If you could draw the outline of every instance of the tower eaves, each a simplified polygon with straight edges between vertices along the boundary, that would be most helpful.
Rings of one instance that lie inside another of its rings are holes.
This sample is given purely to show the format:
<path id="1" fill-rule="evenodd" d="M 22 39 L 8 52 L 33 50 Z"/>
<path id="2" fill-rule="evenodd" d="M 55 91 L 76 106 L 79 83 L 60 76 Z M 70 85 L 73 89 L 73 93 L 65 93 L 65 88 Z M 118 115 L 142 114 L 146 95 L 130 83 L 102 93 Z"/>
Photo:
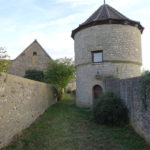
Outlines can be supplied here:
<path id="1" fill-rule="evenodd" d="M 97 9 L 85 22 L 79 25 L 80 26 L 76 28 L 76 29 L 72 31 L 72 38 L 74 38 L 74 35 L 79 31 L 85 28 L 92 26 L 104 24 L 129 24 L 129 25 L 138 27 L 138 28 L 141 32 L 142 33 L 144 29 L 144 28 L 140 23 L 140 22 L 132 20 L 128 18 L 119 12 L 115 9 L 110 6 L 104 2 L 104 4 Z"/>

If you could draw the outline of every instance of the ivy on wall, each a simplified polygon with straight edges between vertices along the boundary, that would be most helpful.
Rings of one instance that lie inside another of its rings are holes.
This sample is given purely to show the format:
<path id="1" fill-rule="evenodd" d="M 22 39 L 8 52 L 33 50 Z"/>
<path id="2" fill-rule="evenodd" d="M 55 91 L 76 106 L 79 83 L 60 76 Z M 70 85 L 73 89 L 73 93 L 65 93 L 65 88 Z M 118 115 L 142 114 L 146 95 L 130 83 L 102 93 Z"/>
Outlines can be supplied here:
<path id="1" fill-rule="evenodd" d="M 150 71 L 145 71 L 142 75 L 143 79 L 142 77 L 141 84 L 141 97 L 145 110 L 147 110 L 147 100 L 150 99 Z"/>

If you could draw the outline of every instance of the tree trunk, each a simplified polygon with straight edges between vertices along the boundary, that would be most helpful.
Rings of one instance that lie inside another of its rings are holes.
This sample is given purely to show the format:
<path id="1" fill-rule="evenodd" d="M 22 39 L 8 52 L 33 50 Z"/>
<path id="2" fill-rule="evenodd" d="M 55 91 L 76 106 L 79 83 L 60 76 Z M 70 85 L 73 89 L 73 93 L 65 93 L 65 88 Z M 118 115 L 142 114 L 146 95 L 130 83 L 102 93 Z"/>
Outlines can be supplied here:
<path id="1" fill-rule="evenodd" d="M 58 97 L 58 101 L 61 101 L 63 99 L 64 89 L 63 88 L 61 89 L 60 90 Z"/>

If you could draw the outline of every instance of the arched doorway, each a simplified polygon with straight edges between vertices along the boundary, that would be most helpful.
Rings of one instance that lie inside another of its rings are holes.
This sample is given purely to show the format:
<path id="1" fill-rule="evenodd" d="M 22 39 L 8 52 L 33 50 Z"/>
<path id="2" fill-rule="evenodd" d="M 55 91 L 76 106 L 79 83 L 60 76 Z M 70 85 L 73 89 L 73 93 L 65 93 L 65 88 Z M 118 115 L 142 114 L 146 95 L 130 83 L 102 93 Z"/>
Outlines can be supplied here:
<path id="1" fill-rule="evenodd" d="M 101 86 L 99 85 L 95 85 L 93 88 L 93 99 L 94 101 L 100 98 L 102 94 L 102 90 L 103 91 Z"/>

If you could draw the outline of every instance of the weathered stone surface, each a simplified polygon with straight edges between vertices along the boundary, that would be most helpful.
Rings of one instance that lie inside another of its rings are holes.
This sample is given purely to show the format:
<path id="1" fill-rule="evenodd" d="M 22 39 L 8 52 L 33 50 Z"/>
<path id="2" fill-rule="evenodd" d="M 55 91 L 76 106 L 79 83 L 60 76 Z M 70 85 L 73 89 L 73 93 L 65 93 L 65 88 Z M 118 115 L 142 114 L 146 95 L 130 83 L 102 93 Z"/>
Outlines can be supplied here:
<path id="1" fill-rule="evenodd" d="M 107 79 L 103 80 L 103 84 L 105 85 L 105 89 L 106 91 L 110 91 L 114 93 L 120 97 L 123 101 L 127 107 L 129 111 L 129 115 L 131 124 L 137 133 L 142 136 L 146 140 L 149 145 L 150 143 L 150 99 L 147 99 L 147 103 L 148 107 L 147 110 L 145 110 L 144 105 L 141 98 L 140 85 L 141 77 L 136 77 L 138 78 L 124 79 L 121 80 L 117 79 Z"/>
<path id="2" fill-rule="evenodd" d="M 77 104 L 80 105 L 91 106 L 93 103 L 93 98 L 92 89 L 94 85 L 98 84 L 103 87 L 103 90 L 105 90 L 102 81 L 94 79 L 98 70 L 100 75 L 106 77 L 111 76 L 122 79 L 126 78 L 130 78 L 138 76 L 141 74 L 141 66 L 142 62 L 141 53 L 141 33 L 139 29 L 133 26 L 128 25 L 114 24 L 105 24 L 103 25 L 99 25 L 90 27 L 82 30 L 75 34 L 75 61 L 77 74 L 77 78 L 76 82 L 77 86 Z M 103 50 L 103 63 L 93 64 L 92 61 L 92 57 L 91 52 L 98 50 Z"/>
<path id="3" fill-rule="evenodd" d="M 19 133 L 24 129 L 28 127 L 31 123 L 35 121 L 35 119 L 45 111 L 48 107 L 56 102 L 56 100 L 53 95 L 52 88 L 47 84 L 26 79 L 12 75 L 8 75 L 6 79 L 6 75 L 2 75 L 4 76 L 0 76 L 0 148 L 2 147 L 11 141 L 13 137 L 14 136 Z"/>
<path id="4" fill-rule="evenodd" d="M 124 25 L 107 24 L 103 25 L 99 25 L 90 27 L 86 29 L 82 30 L 75 35 L 75 61 L 76 65 L 84 64 L 87 63 L 91 63 L 92 58 L 91 57 L 91 51 L 99 50 L 103 50 L 103 60 L 106 61 L 110 60 L 109 61 L 113 60 L 118 61 L 131 61 L 135 62 L 142 63 L 141 56 L 141 34 L 139 30 L 135 27 L 127 25 Z"/>

